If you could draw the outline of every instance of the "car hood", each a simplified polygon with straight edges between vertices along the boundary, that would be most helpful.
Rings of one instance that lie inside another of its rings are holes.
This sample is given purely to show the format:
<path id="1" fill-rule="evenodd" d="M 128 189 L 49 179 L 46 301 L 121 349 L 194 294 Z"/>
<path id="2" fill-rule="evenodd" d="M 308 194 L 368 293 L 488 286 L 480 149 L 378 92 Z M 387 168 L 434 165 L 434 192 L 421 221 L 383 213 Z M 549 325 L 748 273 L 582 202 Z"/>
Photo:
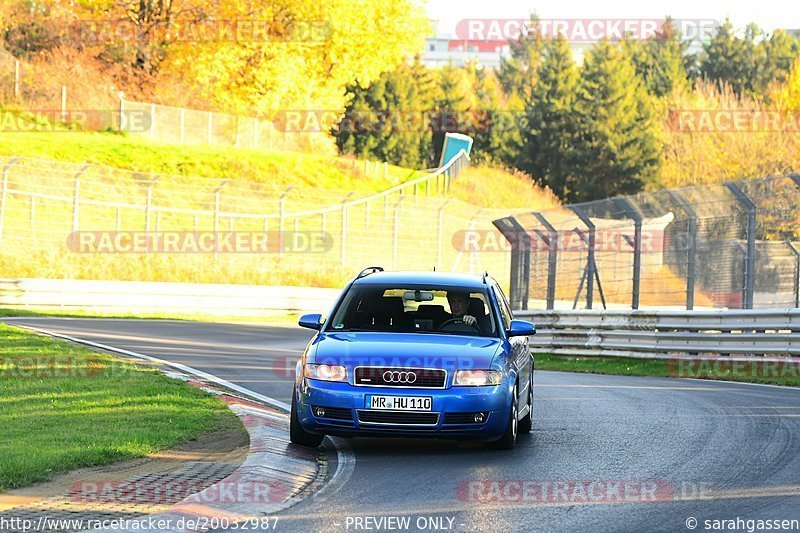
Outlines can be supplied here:
<path id="1" fill-rule="evenodd" d="M 502 339 L 496 338 L 448 335 L 440 334 L 360 332 L 332 332 L 319 335 L 309 353 L 309 362 L 344 365 L 351 369 L 360 366 L 377 366 L 415 368 L 443 368 L 449 371 L 455 369 L 488 369 L 495 355 L 501 350 Z"/>

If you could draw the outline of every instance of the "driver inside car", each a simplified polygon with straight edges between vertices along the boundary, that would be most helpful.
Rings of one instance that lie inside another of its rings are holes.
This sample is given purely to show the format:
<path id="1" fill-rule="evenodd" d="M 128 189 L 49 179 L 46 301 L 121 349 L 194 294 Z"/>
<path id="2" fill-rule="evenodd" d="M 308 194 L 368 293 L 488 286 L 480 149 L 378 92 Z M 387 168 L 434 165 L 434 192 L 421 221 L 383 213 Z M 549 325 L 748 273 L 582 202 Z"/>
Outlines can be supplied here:
<path id="1" fill-rule="evenodd" d="M 447 292 L 447 298 L 450 309 L 450 319 L 461 319 L 467 325 L 483 331 L 485 326 L 485 313 L 480 314 L 484 316 L 476 316 L 475 310 L 470 309 L 471 296 L 467 292 L 451 290 Z M 481 307 L 483 306 L 481 301 Z"/>

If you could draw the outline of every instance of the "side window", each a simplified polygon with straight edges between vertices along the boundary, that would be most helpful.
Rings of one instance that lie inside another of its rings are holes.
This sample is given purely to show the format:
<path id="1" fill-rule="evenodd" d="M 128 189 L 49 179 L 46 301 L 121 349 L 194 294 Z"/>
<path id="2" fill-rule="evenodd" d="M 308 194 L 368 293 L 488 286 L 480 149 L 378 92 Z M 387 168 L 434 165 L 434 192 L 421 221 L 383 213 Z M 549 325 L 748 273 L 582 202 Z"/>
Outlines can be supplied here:
<path id="1" fill-rule="evenodd" d="M 501 318 L 503 325 L 506 330 L 510 327 L 510 322 L 512 317 L 511 312 L 505 297 L 499 287 L 495 285 L 493 288 L 494 294 L 497 301 L 500 312 Z"/>
<path id="2" fill-rule="evenodd" d="M 511 312 L 511 307 L 509 302 L 499 285 L 495 285 L 495 289 L 500 296 L 500 300 L 504 305 L 510 319 L 514 319 L 512 310 Z"/>

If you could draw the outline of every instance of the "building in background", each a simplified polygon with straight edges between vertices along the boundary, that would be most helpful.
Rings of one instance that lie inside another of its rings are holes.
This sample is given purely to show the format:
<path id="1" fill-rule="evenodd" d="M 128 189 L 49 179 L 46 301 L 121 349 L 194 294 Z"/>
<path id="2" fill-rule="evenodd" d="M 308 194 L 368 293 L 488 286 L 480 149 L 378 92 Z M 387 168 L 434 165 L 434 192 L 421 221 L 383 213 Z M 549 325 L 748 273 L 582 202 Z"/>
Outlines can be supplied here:
<path id="1" fill-rule="evenodd" d="M 498 68 L 501 63 L 501 59 L 510 57 L 510 50 L 508 40 L 471 40 L 459 39 L 456 35 L 440 33 L 438 21 L 432 21 L 434 30 L 432 35 L 426 39 L 425 48 L 422 58 L 422 62 L 426 67 L 437 68 L 450 64 L 457 67 L 462 67 L 470 63 L 476 63 L 485 68 Z"/>

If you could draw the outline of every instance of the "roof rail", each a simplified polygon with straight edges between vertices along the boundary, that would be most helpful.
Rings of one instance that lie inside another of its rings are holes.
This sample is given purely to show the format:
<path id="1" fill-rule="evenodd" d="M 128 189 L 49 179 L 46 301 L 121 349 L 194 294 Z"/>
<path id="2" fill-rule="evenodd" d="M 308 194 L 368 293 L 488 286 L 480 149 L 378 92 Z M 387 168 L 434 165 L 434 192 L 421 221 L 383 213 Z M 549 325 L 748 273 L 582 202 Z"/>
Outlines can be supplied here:
<path id="1" fill-rule="evenodd" d="M 384 270 L 385 269 L 379 266 L 372 266 L 366 268 L 362 270 L 356 278 L 357 279 L 359 279 L 373 273 L 378 272 L 383 272 Z"/>
<path id="2" fill-rule="evenodd" d="M 488 271 L 484 271 L 482 275 L 482 280 L 484 285 L 488 284 L 487 283 L 487 279 L 489 276 Z"/>

